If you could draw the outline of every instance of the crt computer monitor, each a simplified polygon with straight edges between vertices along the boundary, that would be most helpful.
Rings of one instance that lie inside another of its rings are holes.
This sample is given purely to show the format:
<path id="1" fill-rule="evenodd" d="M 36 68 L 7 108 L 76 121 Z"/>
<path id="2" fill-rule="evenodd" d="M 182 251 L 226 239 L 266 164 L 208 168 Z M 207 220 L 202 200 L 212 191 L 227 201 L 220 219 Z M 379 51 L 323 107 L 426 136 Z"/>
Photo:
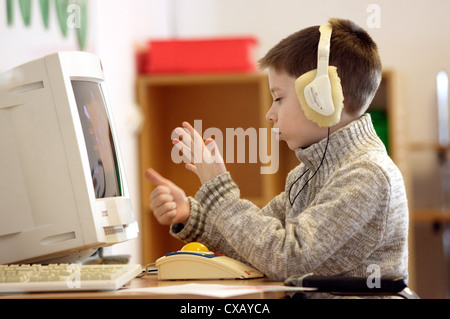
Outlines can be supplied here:
<path id="1" fill-rule="evenodd" d="M 85 260 L 100 247 L 107 246 L 138 237 L 138 227 L 134 216 L 107 93 L 101 62 L 95 55 L 84 52 L 59 52 L 21 65 L 5 73 L 0 90 L 0 264 L 24 263 L 76 262 Z"/>

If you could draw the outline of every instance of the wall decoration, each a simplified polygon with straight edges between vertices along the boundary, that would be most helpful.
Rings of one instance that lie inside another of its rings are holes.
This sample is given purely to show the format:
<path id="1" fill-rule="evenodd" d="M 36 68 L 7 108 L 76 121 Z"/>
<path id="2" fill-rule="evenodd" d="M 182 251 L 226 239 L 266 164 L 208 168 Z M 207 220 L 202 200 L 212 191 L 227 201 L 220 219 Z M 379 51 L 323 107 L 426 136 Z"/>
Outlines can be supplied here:
<path id="1" fill-rule="evenodd" d="M 80 50 L 84 50 L 87 38 L 88 18 L 87 0 L 53 0 L 58 23 L 63 36 L 67 37 L 69 30 L 74 29 L 76 33 L 78 45 Z M 19 6 L 21 16 L 24 23 L 27 27 L 31 26 L 31 19 L 33 7 L 33 0 L 17 0 Z M 44 26 L 47 30 L 49 27 L 49 20 L 51 1 L 49 0 L 39 0 L 39 6 Z M 16 9 L 15 0 L 6 0 L 7 23 L 9 27 L 14 24 L 14 10 Z"/>
<path id="2" fill-rule="evenodd" d="M 39 0 L 40 4 L 41 13 L 44 25 L 47 30 L 49 27 L 49 0 Z"/>

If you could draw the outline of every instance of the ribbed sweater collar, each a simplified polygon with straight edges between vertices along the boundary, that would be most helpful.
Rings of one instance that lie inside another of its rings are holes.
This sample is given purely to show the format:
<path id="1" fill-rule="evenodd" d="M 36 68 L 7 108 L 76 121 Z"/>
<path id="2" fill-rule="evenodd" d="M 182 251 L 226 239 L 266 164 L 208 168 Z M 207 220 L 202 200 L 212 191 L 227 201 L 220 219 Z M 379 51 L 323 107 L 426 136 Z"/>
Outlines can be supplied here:
<path id="1" fill-rule="evenodd" d="M 364 114 L 363 116 L 344 127 L 330 134 L 328 145 L 323 163 L 323 169 L 329 169 L 343 161 L 348 161 L 349 157 L 355 156 L 359 151 L 366 150 L 370 146 L 381 151 L 385 151 L 384 145 L 377 135 L 373 126 L 370 114 Z M 320 141 L 306 148 L 298 148 L 295 152 L 298 159 L 305 164 L 308 169 L 313 171 L 319 166 L 322 159 L 327 142 L 327 137 Z"/>

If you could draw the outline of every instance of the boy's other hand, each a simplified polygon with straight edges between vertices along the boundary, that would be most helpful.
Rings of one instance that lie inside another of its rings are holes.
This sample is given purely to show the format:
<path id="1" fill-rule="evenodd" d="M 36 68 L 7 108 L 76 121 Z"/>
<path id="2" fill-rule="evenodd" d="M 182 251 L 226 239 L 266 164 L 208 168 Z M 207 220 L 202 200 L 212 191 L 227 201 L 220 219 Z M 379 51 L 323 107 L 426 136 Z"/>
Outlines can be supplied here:
<path id="1" fill-rule="evenodd" d="M 189 203 L 184 191 L 179 187 L 169 180 L 163 177 L 153 169 L 149 168 L 145 173 L 147 179 L 157 186 L 152 192 L 150 208 L 151 208 L 155 217 L 160 224 L 164 225 L 168 225 L 180 223 L 185 223 L 189 217 L 190 211 Z"/>
<path id="2" fill-rule="evenodd" d="M 182 152 L 184 157 L 187 162 L 185 165 L 186 168 L 196 174 L 199 178 L 201 183 L 204 184 L 222 173 L 226 172 L 226 168 L 218 147 L 214 140 L 210 138 L 204 141 L 199 133 L 187 122 L 183 122 L 183 128 L 178 128 L 174 130 L 179 134 L 180 139 L 175 139 L 171 142 Z"/>

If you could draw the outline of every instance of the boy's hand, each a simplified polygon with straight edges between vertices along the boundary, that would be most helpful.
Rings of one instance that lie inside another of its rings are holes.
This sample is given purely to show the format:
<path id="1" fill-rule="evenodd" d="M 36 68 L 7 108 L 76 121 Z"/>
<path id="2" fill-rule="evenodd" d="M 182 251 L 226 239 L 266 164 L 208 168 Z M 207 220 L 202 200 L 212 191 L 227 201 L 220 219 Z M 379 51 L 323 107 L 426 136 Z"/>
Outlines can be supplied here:
<path id="1" fill-rule="evenodd" d="M 202 184 L 203 184 L 220 174 L 226 172 L 226 168 L 223 159 L 215 142 L 213 139 L 208 139 L 204 142 L 200 134 L 187 122 L 183 122 L 183 128 L 176 128 L 175 132 L 179 135 L 181 139 L 173 139 L 173 144 L 181 150 L 183 154 L 183 156 L 188 162 L 185 166 L 187 169 L 197 174 Z"/>
<path id="2" fill-rule="evenodd" d="M 164 178 L 150 167 L 146 172 L 146 176 L 156 187 L 151 194 L 151 203 L 150 207 L 153 211 L 153 213 L 158 222 L 163 225 L 168 225 L 180 223 L 185 223 L 189 217 L 190 211 L 189 203 L 184 191 L 179 187 L 169 180 Z"/>

